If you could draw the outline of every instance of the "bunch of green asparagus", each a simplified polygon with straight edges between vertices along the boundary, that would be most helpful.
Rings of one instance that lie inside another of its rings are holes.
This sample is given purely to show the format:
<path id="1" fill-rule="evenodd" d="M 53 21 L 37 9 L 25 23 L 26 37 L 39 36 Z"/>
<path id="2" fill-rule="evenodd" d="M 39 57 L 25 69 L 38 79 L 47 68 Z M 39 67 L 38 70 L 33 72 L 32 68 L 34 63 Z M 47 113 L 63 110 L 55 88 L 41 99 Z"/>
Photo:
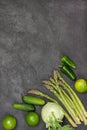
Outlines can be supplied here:
<path id="1" fill-rule="evenodd" d="M 56 97 L 57 98 L 59 99 L 57 100 L 55 99 L 49 96 L 49 95 L 42 92 L 38 90 L 29 90 L 28 93 L 35 94 L 46 98 L 50 100 L 51 101 L 55 102 L 55 103 L 59 104 L 63 111 L 65 115 L 65 116 L 70 123 L 73 127 L 77 127 L 78 124 L 81 124 L 82 121 L 86 126 L 87 124 L 87 110 L 86 112 L 85 108 L 80 99 L 68 83 L 65 81 L 57 70 L 54 70 L 53 73 L 53 77 L 49 77 L 51 78 L 48 80 L 43 81 L 45 87 L 53 93 Z M 60 101 L 62 104 L 62 105 L 58 102 Z"/>

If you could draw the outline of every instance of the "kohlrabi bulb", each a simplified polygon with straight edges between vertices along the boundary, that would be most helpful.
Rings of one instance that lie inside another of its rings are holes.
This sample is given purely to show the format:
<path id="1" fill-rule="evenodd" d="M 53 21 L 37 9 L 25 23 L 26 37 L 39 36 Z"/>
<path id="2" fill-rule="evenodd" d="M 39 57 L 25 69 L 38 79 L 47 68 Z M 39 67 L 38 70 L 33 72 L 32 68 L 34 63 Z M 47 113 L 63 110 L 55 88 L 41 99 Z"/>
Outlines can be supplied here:
<path id="1" fill-rule="evenodd" d="M 63 110 L 61 108 L 57 103 L 49 102 L 45 105 L 44 105 L 41 111 L 42 120 L 46 123 L 46 127 L 47 127 L 51 126 L 51 122 L 52 124 L 55 120 L 59 120 L 62 121 L 62 120 L 64 116 Z"/>

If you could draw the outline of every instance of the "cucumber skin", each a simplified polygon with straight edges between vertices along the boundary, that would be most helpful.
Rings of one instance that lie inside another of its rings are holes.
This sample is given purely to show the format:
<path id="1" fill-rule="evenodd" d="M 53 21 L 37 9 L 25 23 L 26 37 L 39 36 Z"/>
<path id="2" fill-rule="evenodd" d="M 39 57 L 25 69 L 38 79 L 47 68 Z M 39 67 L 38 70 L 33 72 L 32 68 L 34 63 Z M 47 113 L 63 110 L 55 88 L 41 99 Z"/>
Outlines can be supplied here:
<path id="1" fill-rule="evenodd" d="M 35 109 L 34 105 L 22 103 L 14 103 L 13 105 L 13 109 L 14 108 L 18 110 L 30 111 L 34 111 Z"/>
<path id="2" fill-rule="evenodd" d="M 26 103 L 37 105 L 44 105 L 45 104 L 45 100 L 42 99 L 37 97 L 25 95 L 25 96 L 22 97 L 22 100 Z"/>

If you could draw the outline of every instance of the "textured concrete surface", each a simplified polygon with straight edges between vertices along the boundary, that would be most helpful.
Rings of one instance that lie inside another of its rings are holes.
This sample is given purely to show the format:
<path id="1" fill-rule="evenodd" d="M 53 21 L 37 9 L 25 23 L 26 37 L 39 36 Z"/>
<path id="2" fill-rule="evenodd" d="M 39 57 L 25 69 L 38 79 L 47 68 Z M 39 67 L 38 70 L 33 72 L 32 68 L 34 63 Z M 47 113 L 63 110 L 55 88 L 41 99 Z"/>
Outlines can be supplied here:
<path id="1" fill-rule="evenodd" d="M 25 122 L 24 119 L 25 112 L 21 112 L 17 111 L 12 108 L 12 104 L 15 102 L 21 102 L 21 96 L 26 93 L 28 89 L 35 88 L 48 92 L 42 87 L 42 80 L 47 78 L 51 75 L 54 68 L 58 69 L 59 64 L 61 64 L 60 57 L 64 54 L 68 55 L 75 61 L 77 65 L 77 69 L 75 71 L 78 77 L 83 77 L 87 79 L 87 0 L 0 0 L 0 130 L 3 130 L 1 123 L 3 117 L 8 114 L 13 114 L 17 118 L 18 124 L 16 130 L 29 130 L 27 129 L 34 130 L 32 129 L 39 130 L 45 130 L 45 124 L 41 121 L 38 127 L 32 128 L 28 127 Z M 87 93 L 83 94 L 79 94 L 79 95 L 85 106 L 87 109 Z M 84 125 L 80 125 L 76 130 L 85 130 L 87 129 Z M 40 114 L 41 107 L 37 107 L 37 110 Z M 74 84 L 70 80 L 65 77 L 70 84 Z"/>

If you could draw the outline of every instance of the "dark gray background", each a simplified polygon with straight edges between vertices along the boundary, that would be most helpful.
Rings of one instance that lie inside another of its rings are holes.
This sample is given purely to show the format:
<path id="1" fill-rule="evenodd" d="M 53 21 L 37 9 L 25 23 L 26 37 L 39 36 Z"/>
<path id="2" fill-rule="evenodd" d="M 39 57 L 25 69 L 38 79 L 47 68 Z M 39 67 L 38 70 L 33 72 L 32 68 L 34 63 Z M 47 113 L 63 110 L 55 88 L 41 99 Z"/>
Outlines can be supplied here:
<path id="1" fill-rule="evenodd" d="M 77 65 L 77 69 L 75 71 L 78 77 L 83 77 L 87 79 L 87 0 L 0 0 L 0 130 L 3 130 L 1 123 L 2 118 L 6 115 L 9 114 L 15 115 L 17 119 L 18 123 L 16 130 L 29 130 L 27 129 L 34 130 L 32 129 L 39 130 L 46 130 L 45 125 L 41 120 L 39 126 L 32 128 L 28 127 L 25 122 L 24 119 L 25 112 L 16 111 L 12 107 L 13 102 L 21 102 L 21 96 L 25 94 L 28 89 L 36 88 L 47 92 L 42 85 L 42 80 L 48 78 L 52 73 L 53 69 L 58 69 L 58 67 L 61 63 L 59 58 L 64 54 L 69 55 L 73 59 Z M 87 93 L 82 94 L 78 94 L 87 109 Z M 81 125 L 75 130 L 86 130 L 87 126 Z M 73 82 L 69 80 L 66 76 L 63 77 L 73 86 Z M 38 114 L 40 114 L 41 107 L 37 107 Z M 64 122 L 66 123 L 66 119 Z"/>

